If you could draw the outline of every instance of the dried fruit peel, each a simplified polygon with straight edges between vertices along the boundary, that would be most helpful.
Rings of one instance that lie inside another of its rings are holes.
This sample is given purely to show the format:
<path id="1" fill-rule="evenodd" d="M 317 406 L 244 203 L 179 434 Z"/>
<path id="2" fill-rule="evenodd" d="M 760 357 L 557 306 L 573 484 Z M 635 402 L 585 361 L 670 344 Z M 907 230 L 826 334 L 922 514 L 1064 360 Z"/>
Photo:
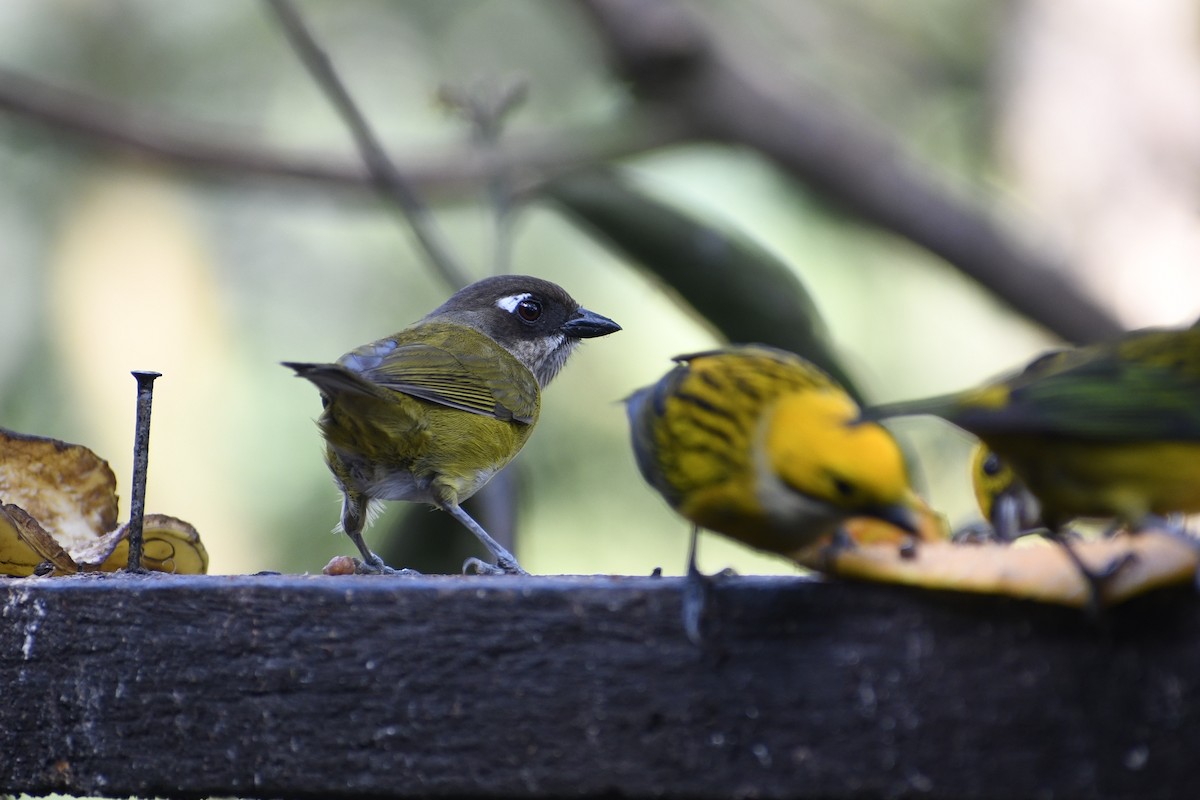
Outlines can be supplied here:
<path id="1" fill-rule="evenodd" d="M 128 559 L 127 525 L 116 527 L 117 503 L 115 478 L 108 464 L 85 447 L 52 439 L 21 434 L 0 428 L 0 539 L 0 574 L 27 578 L 48 562 L 51 576 L 89 571 L 114 571 L 126 567 Z M 150 514 L 143 517 L 143 568 L 180 574 L 205 574 L 209 557 L 193 525 L 166 515 Z"/>
<path id="2" fill-rule="evenodd" d="M 1047 541 L 1046 546 L 1014 546 L 997 543 L 967 544 L 938 541 L 918 543 L 912 553 L 904 555 L 892 544 L 867 544 L 834 552 L 811 550 L 794 555 L 799 564 L 843 578 L 917 586 L 924 588 L 999 595 L 1083 608 L 1089 600 L 1089 585 L 1062 548 Z M 1072 547 L 1087 567 L 1096 573 L 1121 560 L 1129 559 L 1104 583 L 1101 600 L 1106 605 L 1114 605 L 1156 588 L 1192 582 L 1200 565 L 1200 549 L 1174 532 L 1148 530 L 1137 533 L 1073 542 Z"/>
<path id="3" fill-rule="evenodd" d="M 208 555 L 194 527 L 180 519 L 158 514 L 145 515 L 143 526 L 143 547 L 142 566 L 147 569 L 178 574 L 205 574 L 208 566 Z M 128 562 L 128 525 L 123 525 L 117 530 L 102 537 L 85 550 L 73 554 L 85 570 L 95 570 L 110 572 L 125 568 Z"/>
<path id="4" fill-rule="evenodd" d="M 30 538 L 26 520 L 33 519 L 16 505 L 0 507 L 0 574 L 18 577 L 26 577 L 33 574 L 39 565 L 46 559 L 26 541 Z"/>
<path id="5" fill-rule="evenodd" d="M 18 506 L 39 522 L 45 530 L 50 531 L 65 549 L 83 546 L 116 527 L 117 509 L 116 479 L 108 463 L 84 446 L 48 438 L 27 435 L 0 428 L 0 501 Z"/>

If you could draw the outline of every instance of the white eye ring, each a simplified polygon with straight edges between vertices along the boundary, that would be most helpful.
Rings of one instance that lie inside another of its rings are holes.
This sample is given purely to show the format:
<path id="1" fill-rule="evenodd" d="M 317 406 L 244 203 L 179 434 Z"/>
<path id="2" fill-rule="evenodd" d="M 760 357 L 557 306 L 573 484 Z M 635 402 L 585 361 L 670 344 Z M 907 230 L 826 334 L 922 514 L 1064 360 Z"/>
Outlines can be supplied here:
<path id="1" fill-rule="evenodd" d="M 531 298 L 531 293 L 521 293 L 513 295 L 502 297 L 496 300 L 496 306 L 509 313 L 514 313 L 521 302 Z"/>

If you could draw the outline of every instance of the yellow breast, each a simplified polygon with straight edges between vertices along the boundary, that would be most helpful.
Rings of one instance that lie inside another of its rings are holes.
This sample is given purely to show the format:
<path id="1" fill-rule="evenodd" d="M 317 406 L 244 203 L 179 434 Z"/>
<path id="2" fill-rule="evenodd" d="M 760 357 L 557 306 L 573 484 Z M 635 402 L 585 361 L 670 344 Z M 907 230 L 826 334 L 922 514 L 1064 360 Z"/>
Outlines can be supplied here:
<path id="1" fill-rule="evenodd" d="M 1161 441 L 1121 444 L 1055 440 L 1051 447 L 1041 436 L 990 437 L 988 444 L 1010 463 L 1042 503 L 1046 521 L 1052 524 L 1074 517 L 1114 517 L 1136 525 L 1148 514 L 1200 513 L 1200 443 Z"/>

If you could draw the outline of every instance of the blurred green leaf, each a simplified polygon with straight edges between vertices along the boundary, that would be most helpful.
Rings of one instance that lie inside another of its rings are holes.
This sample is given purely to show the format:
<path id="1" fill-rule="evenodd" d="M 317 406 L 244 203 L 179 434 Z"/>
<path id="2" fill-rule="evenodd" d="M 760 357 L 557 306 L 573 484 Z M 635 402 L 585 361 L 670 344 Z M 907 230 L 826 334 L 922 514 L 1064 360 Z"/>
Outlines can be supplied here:
<path id="1" fill-rule="evenodd" d="M 797 275 L 784 263 L 748 239 L 701 220 L 644 193 L 611 169 L 596 169 L 558 179 L 545 188 L 545 195 L 582 227 L 672 289 L 676 300 L 708 322 L 721 336 L 734 343 L 762 343 L 790 350 L 813 362 L 839 381 L 861 404 L 862 395 L 835 352 L 814 302 Z"/>

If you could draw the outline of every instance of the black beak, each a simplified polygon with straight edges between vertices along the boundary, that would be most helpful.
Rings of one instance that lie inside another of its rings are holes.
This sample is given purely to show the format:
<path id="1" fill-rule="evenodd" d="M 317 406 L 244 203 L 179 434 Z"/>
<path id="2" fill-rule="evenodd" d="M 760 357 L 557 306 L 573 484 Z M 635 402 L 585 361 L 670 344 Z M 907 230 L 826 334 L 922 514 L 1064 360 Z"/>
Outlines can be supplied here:
<path id="1" fill-rule="evenodd" d="M 594 338 L 607 335 L 622 330 L 620 326 L 612 320 L 583 308 L 579 308 L 573 317 L 566 322 L 560 330 L 568 336 L 574 338 Z"/>
<path id="2" fill-rule="evenodd" d="M 874 517 L 915 535 L 919 533 L 919 520 L 912 509 L 904 505 L 891 505 L 887 506 L 875 507 L 866 510 L 864 515 Z"/>

